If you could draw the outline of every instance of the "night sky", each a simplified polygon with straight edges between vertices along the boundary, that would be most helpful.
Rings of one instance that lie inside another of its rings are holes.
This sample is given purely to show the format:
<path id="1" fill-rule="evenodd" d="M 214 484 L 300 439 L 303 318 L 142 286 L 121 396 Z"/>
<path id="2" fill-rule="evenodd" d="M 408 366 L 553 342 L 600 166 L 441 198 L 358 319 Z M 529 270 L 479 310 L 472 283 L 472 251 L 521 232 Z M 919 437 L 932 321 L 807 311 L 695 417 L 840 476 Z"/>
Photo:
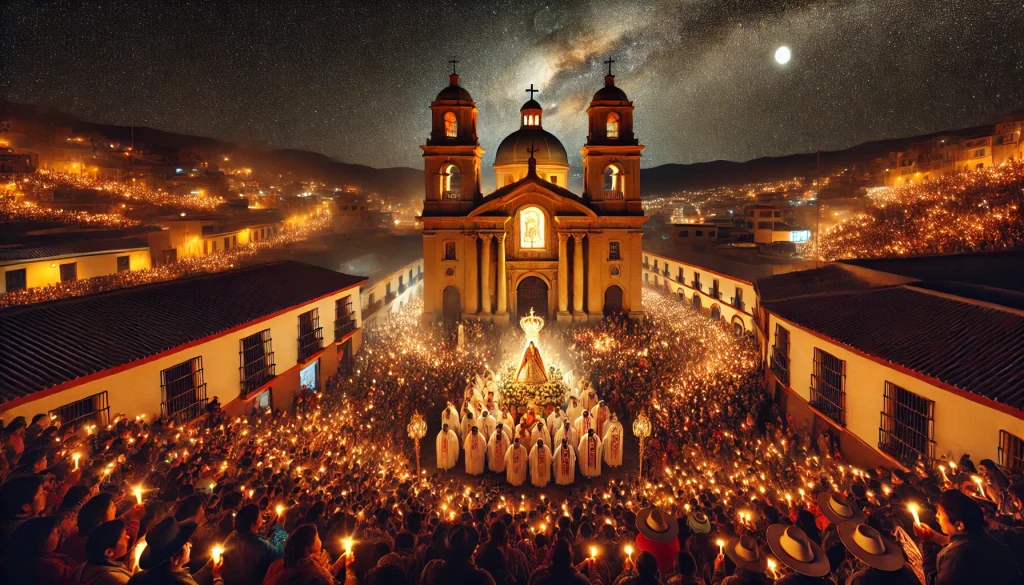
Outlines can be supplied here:
<path id="1" fill-rule="evenodd" d="M 518 109 L 531 82 L 540 88 L 546 127 L 564 142 L 576 167 L 586 131 L 585 105 L 603 82 L 603 59 L 613 54 L 617 82 L 636 104 L 637 134 L 645 146 L 643 166 L 722 159 L 739 160 L 804 151 L 841 148 L 862 142 L 990 122 L 1001 114 L 1024 107 L 1024 6 L 1021 1 L 905 0 L 798 2 L 679 0 L 656 2 L 375 2 L 233 2 L 221 4 L 149 1 L 109 2 L 14 2 L 0 9 L 0 88 L 8 100 L 52 106 L 91 121 L 142 125 L 265 146 L 309 149 L 346 161 L 378 166 L 421 166 L 419 147 L 429 131 L 429 103 L 447 83 L 448 59 L 458 54 L 461 78 L 480 108 L 479 132 L 488 167 L 500 139 L 518 127 Z M 792 60 L 783 67 L 773 57 L 781 44 L 792 48 Z"/>

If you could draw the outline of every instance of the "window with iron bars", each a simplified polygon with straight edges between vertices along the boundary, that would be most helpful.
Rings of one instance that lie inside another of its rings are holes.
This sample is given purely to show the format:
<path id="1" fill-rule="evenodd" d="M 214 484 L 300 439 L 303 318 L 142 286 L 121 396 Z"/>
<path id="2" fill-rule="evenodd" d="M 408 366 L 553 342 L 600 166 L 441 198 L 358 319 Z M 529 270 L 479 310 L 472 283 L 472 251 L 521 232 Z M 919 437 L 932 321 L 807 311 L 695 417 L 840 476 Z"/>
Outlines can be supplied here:
<path id="1" fill-rule="evenodd" d="M 240 340 L 240 363 L 241 393 L 243 397 L 255 390 L 274 377 L 276 369 L 270 329 L 266 329 Z"/>
<path id="2" fill-rule="evenodd" d="M 927 463 L 935 458 L 934 425 L 934 402 L 887 381 L 884 392 L 885 408 L 882 412 L 879 433 L 879 448 L 892 456 L 905 465 L 912 467 L 919 461 Z"/>
<path id="3" fill-rule="evenodd" d="M 772 350 L 771 361 L 771 370 L 782 383 L 789 386 L 789 333 L 787 329 L 783 328 L 780 324 L 776 323 L 775 340 Z"/>
<path id="4" fill-rule="evenodd" d="M 100 426 L 105 426 L 109 424 L 109 404 L 107 391 L 103 391 L 59 407 L 49 411 L 49 415 L 56 418 L 63 426 L 74 428 L 80 425 L 93 424 Z"/>
<path id="5" fill-rule="evenodd" d="M 815 348 L 814 355 L 814 370 L 811 376 L 810 395 L 810 405 L 841 426 L 845 426 L 845 361 L 835 357 L 819 348 Z"/>
<path id="6" fill-rule="evenodd" d="M 161 416 L 168 418 L 174 418 L 183 423 L 195 419 L 204 413 L 208 401 L 207 397 L 203 371 L 202 357 L 199 356 L 161 371 Z"/>
<path id="7" fill-rule="evenodd" d="M 1007 469 L 1014 471 L 1024 471 L 1024 440 L 1004 430 L 1001 430 L 998 451 L 999 465 Z"/>
<path id="8" fill-rule="evenodd" d="M 300 314 L 298 318 L 298 327 L 299 331 L 298 342 L 298 361 L 302 362 L 323 348 L 323 331 L 319 324 L 318 309 L 315 308 L 310 311 Z"/>
<path id="9" fill-rule="evenodd" d="M 356 326 L 355 317 L 353 313 L 353 305 L 352 296 L 348 296 L 341 299 L 336 300 L 335 307 L 336 312 L 335 327 L 335 341 L 340 341 L 347 334 L 355 330 Z"/>

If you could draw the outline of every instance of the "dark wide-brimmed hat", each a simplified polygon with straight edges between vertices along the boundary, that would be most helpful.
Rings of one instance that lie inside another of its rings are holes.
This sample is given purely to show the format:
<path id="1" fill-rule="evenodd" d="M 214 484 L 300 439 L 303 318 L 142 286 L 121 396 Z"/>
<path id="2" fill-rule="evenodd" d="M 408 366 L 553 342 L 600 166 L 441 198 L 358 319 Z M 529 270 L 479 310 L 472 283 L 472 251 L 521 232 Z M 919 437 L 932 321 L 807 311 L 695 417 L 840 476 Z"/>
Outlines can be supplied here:
<path id="1" fill-rule="evenodd" d="M 167 517 L 152 527 L 145 535 L 146 547 L 140 556 L 139 567 L 144 570 L 151 569 L 166 562 L 184 547 L 197 529 L 197 524 L 193 521 L 176 522 L 173 517 Z"/>
<path id="2" fill-rule="evenodd" d="M 640 533 L 645 537 L 655 542 L 669 542 L 676 538 L 678 534 L 678 525 L 676 519 L 656 508 L 644 508 L 639 511 L 636 516 L 636 526 Z"/>
<path id="3" fill-rule="evenodd" d="M 795 526 L 780 524 L 773 524 L 767 528 L 766 537 L 769 548 L 782 564 L 797 572 L 807 576 L 818 577 L 827 575 L 830 571 L 830 563 L 822 547 L 812 541 L 803 530 Z"/>
<path id="4" fill-rule="evenodd" d="M 706 534 L 711 532 L 711 523 L 706 513 L 702 511 L 694 511 L 687 516 L 687 524 L 692 533 Z"/>
<path id="5" fill-rule="evenodd" d="M 842 542 L 852 555 L 871 567 L 884 571 L 896 571 L 903 567 L 905 563 L 904 551 L 899 545 L 884 537 L 875 529 L 866 524 L 849 521 L 841 523 L 837 526 L 837 531 Z"/>
<path id="6" fill-rule="evenodd" d="M 817 499 L 817 503 L 823 515 L 833 524 L 837 525 L 843 522 L 852 521 L 859 523 L 865 520 L 863 515 L 855 503 L 840 493 L 832 492 L 823 492 L 818 494 Z"/>
<path id="7" fill-rule="evenodd" d="M 738 567 L 755 572 L 764 573 L 767 567 L 767 558 L 760 549 L 755 538 L 749 535 L 743 535 L 743 536 L 731 538 L 726 544 L 724 548 L 724 552 Z"/>

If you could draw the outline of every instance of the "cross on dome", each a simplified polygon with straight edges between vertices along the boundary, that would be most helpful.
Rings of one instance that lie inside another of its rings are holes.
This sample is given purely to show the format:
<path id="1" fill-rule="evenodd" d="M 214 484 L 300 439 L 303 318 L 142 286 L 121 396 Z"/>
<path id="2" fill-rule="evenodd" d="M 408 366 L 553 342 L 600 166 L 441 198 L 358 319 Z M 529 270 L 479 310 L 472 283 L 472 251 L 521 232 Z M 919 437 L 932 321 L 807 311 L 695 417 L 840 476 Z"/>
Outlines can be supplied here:
<path id="1" fill-rule="evenodd" d="M 452 64 L 453 68 L 452 75 L 457 75 L 457 68 L 456 70 L 457 64 L 461 61 L 457 59 L 455 55 L 453 55 L 451 60 L 448 61 L 449 64 Z"/>
<path id="2" fill-rule="evenodd" d="M 609 56 L 607 60 L 603 62 L 608 65 L 608 75 L 611 76 L 612 74 L 612 64 L 617 61 L 615 61 L 612 57 L 613 56 Z"/>
<path id="3" fill-rule="evenodd" d="M 532 101 L 533 97 L 533 93 L 538 93 L 541 91 L 539 90 L 534 88 L 533 84 L 531 82 L 531 87 L 524 91 L 530 93 L 530 98 Z"/>

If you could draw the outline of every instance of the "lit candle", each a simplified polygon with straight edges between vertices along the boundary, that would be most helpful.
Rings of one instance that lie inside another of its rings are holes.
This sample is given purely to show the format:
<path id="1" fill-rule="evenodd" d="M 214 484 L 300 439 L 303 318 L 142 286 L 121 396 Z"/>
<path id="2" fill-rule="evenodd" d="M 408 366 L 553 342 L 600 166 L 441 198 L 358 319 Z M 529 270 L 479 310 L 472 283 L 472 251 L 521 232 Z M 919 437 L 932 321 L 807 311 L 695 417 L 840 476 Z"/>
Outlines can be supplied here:
<path id="1" fill-rule="evenodd" d="M 344 550 L 346 556 L 350 556 L 351 554 L 353 542 L 351 538 L 343 538 L 342 542 Z"/>
<path id="2" fill-rule="evenodd" d="M 919 510 L 919 506 L 915 503 L 912 502 L 908 504 L 908 509 L 913 516 L 915 525 L 920 525 Z"/>
<path id="3" fill-rule="evenodd" d="M 81 453 L 73 453 L 72 457 L 74 464 L 74 469 L 75 471 L 79 470 L 79 461 L 81 457 Z"/>
<path id="4" fill-rule="evenodd" d="M 591 560 L 595 560 L 598 553 L 598 551 L 597 547 L 593 546 L 589 547 L 590 557 Z"/>
<path id="5" fill-rule="evenodd" d="M 132 489 L 136 499 L 137 505 L 142 505 L 142 496 L 143 490 L 141 486 L 137 486 Z"/>
<path id="6" fill-rule="evenodd" d="M 137 569 L 139 565 L 140 558 L 146 547 L 147 543 L 144 536 L 137 542 L 135 549 L 133 569 Z"/>
<path id="7" fill-rule="evenodd" d="M 716 539 L 716 543 L 719 547 L 719 554 L 722 555 L 724 554 L 724 548 L 725 540 L 721 539 Z"/>
<path id="8" fill-rule="evenodd" d="M 220 564 L 221 556 L 224 551 L 222 547 L 216 544 L 212 549 L 212 557 L 215 564 Z"/>
<path id="9" fill-rule="evenodd" d="M 771 573 L 773 578 L 779 578 L 776 570 L 778 564 L 772 559 L 767 559 L 767 566 Z"/>
<path id="10" fill-rule="evenodd" d="M 275 508 L 276 515 L 280 518 L 284 510 L 284 506 L 280 504 L 278 504 Z"/>
<path id="11" fill-rule="evenodd" d="M 631 563 L 631 556 L 634 550 L 632 546 L 627 544 L 624 548 L 625 553 L 626 551 L 627 557 L 630 561 Z"/>
<path id="12" fill-rule="evenodd" d="M 973 475 L 971 479 L 975 482 L 978 487 L 979 493 L 982 498 L 987 498 L 983 485 L 983 481 L 981 477 L 977 475 Z"/>

